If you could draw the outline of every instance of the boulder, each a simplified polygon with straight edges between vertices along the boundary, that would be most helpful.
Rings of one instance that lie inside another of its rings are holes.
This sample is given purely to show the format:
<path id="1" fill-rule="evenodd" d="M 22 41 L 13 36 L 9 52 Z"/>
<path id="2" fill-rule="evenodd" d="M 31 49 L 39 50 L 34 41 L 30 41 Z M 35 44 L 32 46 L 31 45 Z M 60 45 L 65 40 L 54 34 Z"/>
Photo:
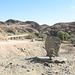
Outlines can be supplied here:
<path id="1" fill-rule="evenodd" d="M 61 43 L 59 38 L 51 35 L 47 33 L 46 32 L 47 36 L 45 43 L 45 49 L 47 53 L 47 54 L 50 58 L 51 60 L 51 57 L 58 56 L 58 54 L 60 47 L 60 43 Z"/>

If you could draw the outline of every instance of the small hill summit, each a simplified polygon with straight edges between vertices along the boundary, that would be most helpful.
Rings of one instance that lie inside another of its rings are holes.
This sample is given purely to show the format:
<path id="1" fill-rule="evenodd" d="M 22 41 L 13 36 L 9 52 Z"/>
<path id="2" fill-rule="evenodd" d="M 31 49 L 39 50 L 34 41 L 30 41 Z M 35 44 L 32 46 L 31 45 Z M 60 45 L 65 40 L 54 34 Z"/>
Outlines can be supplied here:
<path id="1" fill-rule="evenodd" d="M 52 33 L 52 35 L 57 35 L 55 34 L 59 31 L 64 31 L 69 33 L 70 34 L 75 34 L 75 22 L 64 22 L 62 23 L 57 23 L 52 26 L 49 26 L 43 29 L 42 32 L 48 31 Z"/>
<path id="2" fill-rule="evenodd" d="M 20 24 L 21 22 L 22 21 L 11 19 L 8 20 L 4 22 L 8 25 L 16 24 Z"/>

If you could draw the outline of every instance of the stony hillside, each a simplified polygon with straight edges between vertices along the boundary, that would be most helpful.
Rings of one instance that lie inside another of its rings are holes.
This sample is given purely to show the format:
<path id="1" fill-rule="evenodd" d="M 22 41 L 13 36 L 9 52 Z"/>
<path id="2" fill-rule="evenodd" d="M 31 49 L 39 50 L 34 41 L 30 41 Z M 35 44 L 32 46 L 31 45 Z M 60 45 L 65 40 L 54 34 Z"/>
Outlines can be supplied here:
<path id="1" fill-rule="evenodd" d="M 42 26 L 42 30 L 43 29 L 49 26 L 50 25 L 44 24 L 40 26 Z"/>
<path id="2" fill-rule="evenodd" d="M 67 23 L 57 23 L 52 26 L 49 26 L 43 29 L 42 32 L 48 31 L 52 33 L 52 35 L 56 35 L 57 31 L 61 31 L 61 30 L 69 33 L 70 34 L 75 34 L 75 22 L 69 22 Z"/>
<path id="3" fill-rule="evenodd" d="M 4 22 L 0 21 L 0 28 L 1 28 L 7 33 L 14 33 L 12 34 L 21 33 L 29 33 L 27 32 L 32 33 L 39 33 L 42 29 L 42 27 L 37 23 L 33 21 L 28 21 L 24 22 L 17 20 L 10 19 Z"/>
<path id="4" fill-rule="evenodd" d="M 17 20 L 10 19 L 5 22 L 7 25 L 25 25 L 33 28 L 39 31 L 41 30 L 41 26 L 37 23 L 33 21 L 28 21 L 24 22 Z"/>
<path id="5" fill-rule="evenodd" d="M 21 34 L 26 33 L 36 33 L 48 31 L 52 33 L 52 35 L 56 35 L 57 31 L 61 31 L 60 30 L 70 33 L 68 34 L 75 34 L 75 22 L 67 22 L 61 23 L 57 23 L 52 26 L 50 26 L 46 24 L 40 25 L 36 22 L 32 21 L 25 21 L 25 22 L 17 20 L 11 19 L 8 20 L 4 22 L 0 21 L 0 28 L 1 28 L 7 33 L 13 33 L 14 34 L 19 33 L 23 33 Z"/>
<path id="6" fill-rule="evenodd" d="M 0 41 L 6 41 L 7 40 L 7 36 L 5 32 L 0 28 Z"/>
<path id="7" fill-rule="evenodd" d="M 4 22 L 0 21 L 0 25 L 8 25 Z"/>

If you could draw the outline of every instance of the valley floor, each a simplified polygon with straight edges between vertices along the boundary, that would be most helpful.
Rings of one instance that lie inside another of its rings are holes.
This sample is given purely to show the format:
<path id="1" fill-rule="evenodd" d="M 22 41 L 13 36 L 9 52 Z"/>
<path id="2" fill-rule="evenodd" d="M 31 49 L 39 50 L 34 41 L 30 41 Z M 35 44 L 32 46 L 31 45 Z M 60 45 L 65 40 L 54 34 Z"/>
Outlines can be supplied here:
<path id="1" fill-rule="evenodd" d="M 75 48 L 70 44 L 66 44 L 62 43 L 61 46 L 59 54 L 59 58 L 61 56 L 66 58 L 68 60 L 64 63 L 51 63 L 39 61 L 34 58 L 37 56 L 46 56 L 46 52 L 44 48 L 44 42 L 40 41 L 30 42 L 30 40 L 24 41 L 10 41 L 12 40 L 5 42 L 0 42 L 0 75 L 75 75 Z"/>

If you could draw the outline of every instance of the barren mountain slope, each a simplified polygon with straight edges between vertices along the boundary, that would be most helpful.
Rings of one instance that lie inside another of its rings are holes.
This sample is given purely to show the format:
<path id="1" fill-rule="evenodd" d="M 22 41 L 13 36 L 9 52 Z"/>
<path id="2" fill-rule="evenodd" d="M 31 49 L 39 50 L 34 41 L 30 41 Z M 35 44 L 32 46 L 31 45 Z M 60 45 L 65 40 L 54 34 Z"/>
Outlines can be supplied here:
<path id="1" fill-rule="evenodd" d="M 32 33 L 39 33 L 42 29 L 42 28 L 37 22 L 31 21 L 22 22 L 22 21 L 11 19 L 8 20 L 4 22 L 0 21 L 0 28 L 1 28 L 7 33 L 14 33 L 12 34 L 21 33 L 21 34 L 24 33 L 29 33 L 27 32 Z"/>
<path id="2" fill-rule="evenodd" d="M 42 32 L 48 31 L 52 33 L 52 35 L 57 35 L 55 34 L 59 31 L 64 31 L 69 33 L 70 34 L 75 34 L 75 22 L 67 22 L 65 23 L 57 23 L 52 26 L 49 26 L 43 29 Z"/>

